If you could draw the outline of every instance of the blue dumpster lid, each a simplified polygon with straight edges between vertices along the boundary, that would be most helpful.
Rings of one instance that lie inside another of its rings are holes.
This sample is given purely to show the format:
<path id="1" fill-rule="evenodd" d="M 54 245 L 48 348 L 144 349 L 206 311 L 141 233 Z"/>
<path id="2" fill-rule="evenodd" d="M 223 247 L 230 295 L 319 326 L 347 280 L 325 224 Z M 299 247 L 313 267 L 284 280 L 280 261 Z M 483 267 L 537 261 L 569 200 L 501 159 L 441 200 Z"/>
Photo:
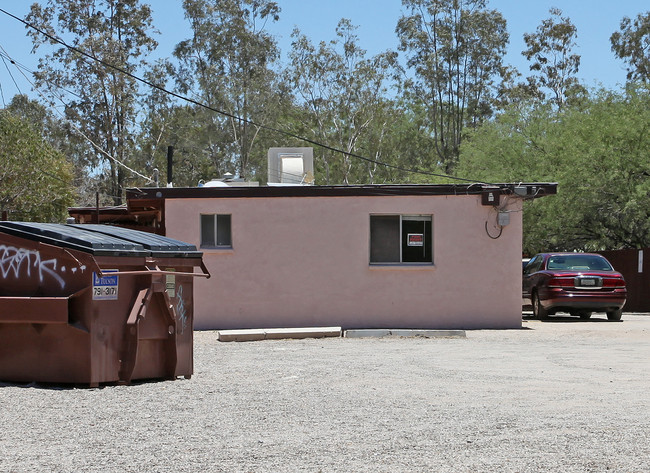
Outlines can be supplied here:
<path id="1" fill-rule="evenodd" d="M 195 246 L 157 235 L 139 231 L 105 225 L 75 225 L 27 222 L 15 222 L 1 221 L 0 226 L 0 231 L 11 235 L 60 247 L 73 249 L 100 256 L 136 256 L 199 257 L 203 254 L 197 251 Z"/>

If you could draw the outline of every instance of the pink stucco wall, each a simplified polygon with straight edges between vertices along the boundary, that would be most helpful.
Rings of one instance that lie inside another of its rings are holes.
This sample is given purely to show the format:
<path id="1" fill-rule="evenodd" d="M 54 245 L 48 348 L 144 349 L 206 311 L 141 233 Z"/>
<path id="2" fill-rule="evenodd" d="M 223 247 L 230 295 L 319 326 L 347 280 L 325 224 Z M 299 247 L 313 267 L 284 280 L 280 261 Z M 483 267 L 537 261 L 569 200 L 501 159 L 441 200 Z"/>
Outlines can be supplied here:
<path id="1" fill-rule="evenodd" d="M 483 206 L 478 195 L 444 196 L 298 197 L 202 199 L 167 199 L 165 204 L 167 236 L 199 245 L 200 236 L 199 217 L 201 213 L 232 214 L 232 250 L 204 250 L 204 260 L 212 275 L 212 279 L 195 281 L 195 329 L 208 329 L 331 326 L 347 328 L 433 328 L 437 329 L 521 328 L 521 258 L 522 234 L 521 201 L 513 199 L 509 202 L 510 224 L 504 227 L 500 237 L 494 240 L 486 234 L 485 223 L 494 224 L 497 215 L 492 207 Z M 369 215 L 382 214 L 431 214 L 433 219 L 433 266 L 370 266 L 369 261 Z"/>

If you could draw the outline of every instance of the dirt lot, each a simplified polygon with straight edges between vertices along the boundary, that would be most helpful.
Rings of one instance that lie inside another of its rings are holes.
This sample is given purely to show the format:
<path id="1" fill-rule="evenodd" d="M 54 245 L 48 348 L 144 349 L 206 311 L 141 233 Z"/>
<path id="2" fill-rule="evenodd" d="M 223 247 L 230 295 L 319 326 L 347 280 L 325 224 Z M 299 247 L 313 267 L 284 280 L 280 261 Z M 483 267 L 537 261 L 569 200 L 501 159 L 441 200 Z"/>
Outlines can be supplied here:
<path id="1" fill-rule="evenodd" d="M 603 314 L 589 321 L 558 318 L 548 323 L 525 318 L 522 330 L 467 332 L 466 339 L 434 339 L 412 338 L 288 340 L 220 344 L 212 331 L 195 333 L 195 374 L 191 379 L 86 389 L 33 385 L 0 384 L 0 471 L 104 472 L 221 471 L 262 472 L 295 471 L 444 472 L 650 472 L 650 316 L 625 314 L 622 322 L 607 322 Z"/>

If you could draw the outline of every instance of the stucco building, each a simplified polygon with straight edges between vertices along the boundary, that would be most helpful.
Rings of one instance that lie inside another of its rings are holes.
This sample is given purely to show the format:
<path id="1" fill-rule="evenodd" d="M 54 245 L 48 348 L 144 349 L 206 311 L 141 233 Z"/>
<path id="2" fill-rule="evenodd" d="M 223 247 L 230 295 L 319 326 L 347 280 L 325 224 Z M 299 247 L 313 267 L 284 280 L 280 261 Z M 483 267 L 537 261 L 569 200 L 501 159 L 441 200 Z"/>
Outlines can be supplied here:
<path id="1" fill-rule="evenodd" d="M 158 233 L 196 245 L 204 254 L 203 260 L 213 277 L 196 282 L 194 290 L 194 322 L 197 329 L 339 326 L 343 328 L 432 328 L 436 329 L 521 328 L 522 201 L 556 193 L 556 183 L 472 185 L 414 185 L 143 188 L 127 191 L 128 215 L 144 215 Z"/>

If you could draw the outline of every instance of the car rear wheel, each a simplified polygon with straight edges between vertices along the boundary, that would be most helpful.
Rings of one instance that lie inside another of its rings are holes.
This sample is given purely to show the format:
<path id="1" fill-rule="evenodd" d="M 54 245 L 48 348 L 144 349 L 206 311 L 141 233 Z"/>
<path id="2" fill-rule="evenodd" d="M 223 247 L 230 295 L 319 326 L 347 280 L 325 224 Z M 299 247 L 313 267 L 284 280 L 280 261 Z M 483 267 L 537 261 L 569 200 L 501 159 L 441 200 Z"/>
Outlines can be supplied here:
<path id="1" fill-rule="evenodd" d="M 543 320 L 548 318 L 548 312 L 542 305 L 537 292 L 534 292 L 532 296 L 532 301 L 533 311 L 534 317 L 538 319 Z"/>
<path id="2" fill-rule="evenodd" d="M 592 312 L 588 311 L 578 311 L 575 315 L 579 316 L 581 318 L 579 319 L 587 320 L 591 318 Z"/>
<path id="3" fill-rule="evenodd" d="M 620 321 L 622 317 L 622 309 L 618 309 L 614 310 L 606 311 L 608 320 L 613 321 Z"/>

